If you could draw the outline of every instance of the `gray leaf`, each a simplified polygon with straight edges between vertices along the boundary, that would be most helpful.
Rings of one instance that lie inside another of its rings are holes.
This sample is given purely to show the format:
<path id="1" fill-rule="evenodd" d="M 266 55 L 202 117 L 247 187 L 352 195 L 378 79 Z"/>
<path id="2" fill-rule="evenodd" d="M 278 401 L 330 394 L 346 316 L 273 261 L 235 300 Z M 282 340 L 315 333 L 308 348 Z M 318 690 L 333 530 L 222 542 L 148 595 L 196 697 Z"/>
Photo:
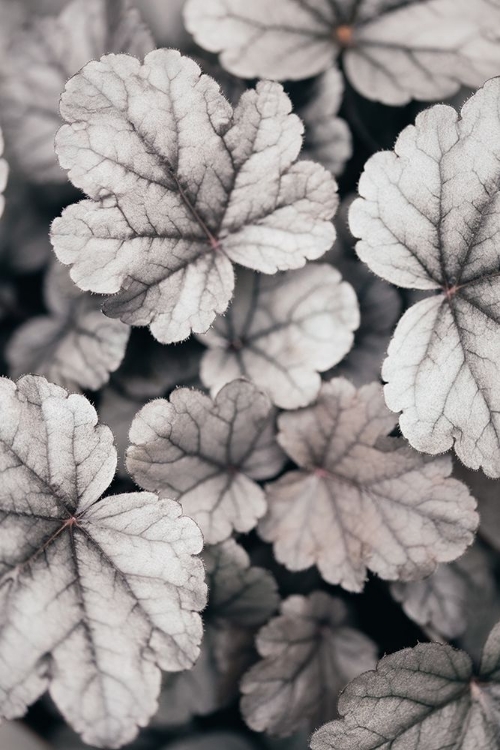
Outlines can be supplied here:
<path id="1" fill-rule="evenodd" d="M 17 274 L 36 271 L 43 267 L 52 255 L 52 250 L 49 238 L 50 225 L 48 220 L 36 203 L 28 185 L 12 175 L 9 179 L 5 192 L 5 210 L 0 223 L 0 262 L 3 273 L 8 274 Z"/>
<path id="2" fill-rule="evenodd" d="M 0 92 L 2 99 L 0 119 L 4 124 L 7 142 L 17 165 L 30 180 L 42 183 L 66 183 L 67 177 L 58 164 L 54 152 L 54 137 L 60 125 L 59 100 L 67 80 L 91 60 L 108 52 L 125 52 L 142 57 L 155 48 L 150 33 L 141 22 L 138 10 L 129 7 L 128 0 L 73 0 L 61 10 L 59 16 L 42 17 L 31 14 L 29 22 L 12 35 L 0 78 Z"/>
<path id="3" fill-rule="evenodd" d="M 275 618 L 258 633 L 257 647 L 262 659 L 246 673 L 241 684 L 242 696 L 241 707 L 244 718 L 252 729 L 282 736 L 290 735 L 306 726 L 313 727 L 335 716 L 338 694 L 348 681 L 375 664 L 377 653 L 376 645 L 366 636 L 351 626 L 346 605 L 342 601 L 317 591 L 307 598 L 293 595 L 282 603 L 280 616 Z"/>
<path id="4" fill-rule="evenodd" d="M 182 340 L 192 332 L 205 333 L 216 315 L 226 310 L 234 288 L 233 262 L 270 274 L 303 266 L 306 260 L 319 258 L 331 245 L 335 234 L 330 221 L 337 206 L 336 185 L 330 174 L 317 164 L 297 160 L 302 142 L 302 123 L 291 111 L 291 103 L 279 84 L 264 82 L 244 93 L 234 111 L 211 78 L 202 75 L 198 65 L 173 50 L 159 50 L 148 54 L 143 65 L 129 56 L 108 56 L 89 64 L 67 84 L 60 110 L 67 123 L 58 133 L 56 147 L 62 166 L 69 170 L 70 180 L 93 198 L 69 207 L 53 225 L 52 239 L 58 259 L 72 267 L 71 276 L 82 289 L 110 295 L 105 307 L 106 313 L 133 325 L 150 325 L 153 335 L 164 344 Z"/>
<path id="5" fill-rule="evenodd" d="M 163 750 L 253 750 L 254 746 L 245 738 L 230 732 L 214 732 L 210 733 L 205 733 L 170 744 Z"/>
<path id="6" fill-rule="evenodd" d="M 433 574 L 424 580 L 407 583 L 393 583 L 390 591 L 397 601 L 401 602 L 406 615 L 422 627 L 433 640 L 454 639 L 464 635 L 478 617 L 479 613 L 488 609 L 496 599 L 497 593 L 491 557 L 482 547 L 475 545 L 460 558 L 452 563 L 439 566 Z"/>
<path id="7" fill-rule="evenodd" d="M 267 487 L 268 513 L 259 526 L 259 532 L 264 539 L 274 543 L 275 557 L 291 570 L 302 570 L 316 564 L 325 580 L 353 591 L 362 590 L 368 568 L 385 579 L 414 580 L 430 574 L 439 562 L 449 562 L 460 556 L 471 542 L 478 522 L 474 501 L 463 484 L 450 477 L 452 466 L 449 455 L 431 459 L 411 450 L 399 439 L 385 437 L 394 426 L 394 418 L 384 404 L 381 387 L 374 383 L 358 390 L 346 380 L 339 378 L 323 384 L 317 402 L 311 407 L 280 416 L 278 442 L 302 470 L 289 472 Z"/>
<path id="8" fill-rule="evenodd" d="M 146 405 L 135 418 L 130 431 L 131 446 L 127 452 L 127 468 L 140 486 L 180 500 L 185 513 L 197 521 L 208 545 L 227 539 L 233 531 L 246 532 L 253 528 L 266 509 L 265 494 L 255 481 L 275 476 L 283 466 L 284 456 L 275 440 L 275 416 L 267 396 L 246 380 L 236 380 L 224 387 L 214 401 L 199 391 L 180 388 L 172 393 L 169 400 L 155 400 Z"/>
<path id="9" fill-rule="evenodd" d="M 4 199 L 3 193 L 6 187 L 8 174 L 8 169 L 7 162 L 2 157 L 4 148 L 4 144 L 2 132 L 0 129 L 0 217 L 2 216 L 4 209 L 5 200 Z"/>
<path id="10" fill-rule="evenodd" d="M 203 555 L 210 593 L 208 617 L 225 620 L 239 627 L 257 627 L 263 625 L 278 608 L 279 600 L 276 583 L 269 571 L 250 565 L 250 559 L 244 549 L 232 538 L 221 544 L 205 548 Z"/>
<path id="11" fill-rule="evenodd" d="M 495 549 L 500 553 L 500 482 L 488 478 L 482 472 L 472 471 L 456 463 L 455 470 L 455 476 L 466 484 L 477 501 L 480 520 L 480 535 Z"/>
<path id="12" fill-rule="evenodd" d="M 312 403 L 318 392 L 322 380 L 318 373 L 327 370 L 340 361 L 352 346 L 354 331 L 359 324 L 359 313 L 356 297 L 350 285 L 342 281 L 340 274 L 334 268 L 321 264 L 312 264 L 299 271 L 283 274 L 270 278 L 244 271 L 239 273 L 234 302 L 225 316 L 217 318 L 213 327 L 207 334 L 197 338 L 209 348 L 202 361 L 200 374 L 205 385 L 215 392 L 225 383 L 239 376 L 247 377 L 268 392 L 274 403 L 281 408 L 296 408 Z"/>
<path id="13" fill-rule="evenodd" d="M 498 71 L 500 60 L 498 37 L 500 33 L 500 8 L 498 0 L 346 0 L 339 2 L 328 0 L 274 0 L 270 14 L 268 0 L 188 0 L 185 9 L 185 22 L 198 44 L 212 52 L 219 52 L 222 65 L 234 74 L 248 78 L 256 77 L 298 80 L 318 74 L 328 69 L 340 54 L 343 59 L 343 68 L 354 87 L 365 96 L 392 105 L 403 105 L 412 98 L 427 100 L 441 99 L 457 92 L 461 84 L 477 87 Z"/>
<path id="14" fill-rule="evenodd" d="M 198 611 L 204 607 L 206 595 L 203 566 L 195 556 L 202 548 L 202 535 L 192 520 L 182 516 L 180 507 L 174 500 L 161 500 L 151 493 L 133 493 L 98 499 L 113 477 L 117 457 L 109 428 L 97 424 L 97 412 L 83 396 L 69 394 L 39 376 L 26 376 L 17 382 L 0 379 L 0 468 L 3 474 L 0 495 L 0 715 L 6 719 L 18 717 L 47 689 L 68 723 L 89 743 L 114 749 L 130 741 L 156 710 L 161 669 L 172 671 L 188 668 L 197 657 L 202 630 Z"/>
<path id="15" fill-rule="evenodd" d="M 468 654 L 443 644 L 421 644 L 385 657 L 379 663 L 376 670 L 360 676 L 347 687 L 339 700 L 339 711 L 343 719 L 326 725 L 316 732 L 311 741 L 311 750 L 432 750 L 492 750 L 499 746 L 500 684 L 500 624 L 491 633 L 484 650 L 479 674 L 475 674 Z"/>
<path id="16" fill-rule="evenodd" d="M 99 298 L 80 291 L 71 280 L 67 268 L 55 263 L 49 270 L 45 281 L 44 296 L 49 315 L 36 317 L 19 327 L 9 342 L 6 352 L 11 377 L 16 378 L 25 373 L 37 373 L 73 392 L 82 389 L 98 390 L 109 378 L 110 373 L 118 368 L 124 356 L 130 329 L 120 321 L 111 320 L 102 313 Z"/>
<path id="17" fill-rule="evenodd" d="M 350 210 L 351 230 L 359 240 L 357 252 L 375 273 L 400 286 L 438 292 L 412 306 L 400 320 L 382 370 L 387 404 L 394 412 L 401 412 L 400 429 L 416 449 L 433 454 L 443 453 L 453 446 L 458 456 L 471 469 L 482 467 L 489 476 L 500 476 L 500 455 L 498 433 L 500 429 L 500 332 L 498 306 L 499 288 L 497 236 L 499 229 L 500 194 L 497 188 L 500 177 L 500 79 L 492 80 L 465 104 L 460 117 L 451 107 L 438 105 L 419 115 L 415 126 L 408 127 L 399 137 L 394 152 L 382 152 L 369 159 L 359 185 L 360 197 Z"/>

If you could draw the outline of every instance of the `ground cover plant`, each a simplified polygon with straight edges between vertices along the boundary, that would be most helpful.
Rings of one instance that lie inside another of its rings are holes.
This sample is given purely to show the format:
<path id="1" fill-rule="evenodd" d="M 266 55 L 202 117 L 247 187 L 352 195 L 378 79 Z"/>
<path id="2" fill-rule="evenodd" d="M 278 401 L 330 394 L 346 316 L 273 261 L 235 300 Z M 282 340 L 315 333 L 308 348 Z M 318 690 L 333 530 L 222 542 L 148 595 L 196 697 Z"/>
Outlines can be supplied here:
<path id="1" fill-rule="evenodd" d="M 21 0 L 0 0 L 0 748 L 7 750 L 82 750 L 86 747 L 165 750 L 499 750 L 500 730 L 500 0 Z"/>

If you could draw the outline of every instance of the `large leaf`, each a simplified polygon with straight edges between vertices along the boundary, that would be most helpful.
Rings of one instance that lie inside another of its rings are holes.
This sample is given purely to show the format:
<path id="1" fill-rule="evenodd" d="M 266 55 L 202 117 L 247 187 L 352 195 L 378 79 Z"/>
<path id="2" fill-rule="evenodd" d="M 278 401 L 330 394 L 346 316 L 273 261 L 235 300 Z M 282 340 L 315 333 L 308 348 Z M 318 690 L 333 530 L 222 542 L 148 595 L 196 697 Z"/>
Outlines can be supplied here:
<path id="1" fill-rule="evenodd" d="M 150 33 L 141 22 L 138 10 L 129 7 L 128 0 L 73 0 L 61 10 L 60 16 L 41 17 L 30 13 L 30 20 L 11 36 L 8 52 L 0 76 L 0 92 L 2 103 L 0 119 L 5 125 L 7 142 L 16 162 L 28 179 L 44 183 L 58 183 L 67 181 L 67 176 L 60 168 L 54 153 L 54 137 L 60 125 L 59 100 L 67 80 L 89 61 L 108 52 L 125 52 L 142 57 L 155 48 Z"/>
<path id="2" fill-rule="evenodd" d="M 376 670 L 360 676 L 349 685 L 340 698 L 339 711 L 344 719 L 325 725 L 314 735 L 311 744 L 312 750 L 474 750 L 495 750 L 500 742 L 500 624 L 491 633 L 485 646 L 479 672 L 475 672 L 470 658 L 466 653 L 441 644 L 421 644 L 385 657 L 380 661 Z"/>
<path id="3" fill-rule="evenodd" d="M 243 696 L 241 703 L 242 712 L 246 721 L 252 729 L 282 736 L 290 735 L 305 726 L 315 727 L 335 716 L 338 694 L 348 681 L 375 664 L 377 653 L 376 645 L 367 637 L 352 626 L 346 604 L 321 592 L 316 592 L 309 597 L 293 596 L 282 602 L 281 613 L 258 633 L 257 647 L 262 659 L 246 673 L 241 684 Z"/>
<path id="4" fill-rule="evenodd" d="M 175 390 L 168 401 L 160 399 L 150 402 L 137 414 L 130 431 L 131 446 L 127 452 L 127 468 L 140 486 L 180 500 L 185 512 L 197 521 L 207 543 L 214 544 L 228 538 L 233 530 L 244 532 L 253 528 L 266 509 L 265 494 L 255 480 L 274 477 L 283 466 L 284 457 L 275 439 L 275 416 L 268 397 L 248 381 L 236 380 L 224 387 L 213 401 L 202 392 L 183 388 Z"/>
<path id="5" fill-rule="evenodd" d="M 109 428 L 97 424 L 97 412 L 83 396 L 69 394 L 38 376 L 28 376 L 15 383 L 4 378 L 0 382 L 0 466 L 2 473 L 0 500 L 0 715 L 8 719 L 18 716 L 47 689 L 65 718 L 87 743 L 113 748 L 129 742 L 155 711 L 160 684 L 160 668 L 172 671 L 188 668 L 196 658 L 202 633 L 198 611 L 204 606 L 206 590 L 202 562 L 192 556 L 201 551 L 202 535 L 192 520 L 181 516 L 180 506 L 173 500 L 161 500 L 151 493 L 133 493 L 98 499 L 113 477 L 116 465 L 116 453 Z"/>
<path id="6" fill-rule="evenodd" d="M 451 561 L 460 556 L 471 542 L 478 520 L 473 499 L 464 485 L 450 477 L 452 465 L 449 455 L 431 459 L 410 450 L 401 439 L 385 437 L 394 426 L 394 418 L 384 404 L 381 387 L 375 383 L 358 389 L 340 377 L 323 385 L 316 403 L 310 407 L 280 416 L 278 442 L 302 470 L 288 473 L 267 488 L 269 511 L 258 527 L 263 538 L 274 543 L 275 556 L 291 570 L 302 570 L 316 563 L 324 579 L 353 591 L 362 590 L 368 568 L 385 579 L 414 580 L 430 574 L 439 562 Z"/>
<path id="7" fill-rule="evenodd" d="M 185 11 L 187 27 L 200 45 L 213 52 L 220 52 L 221 64 L 235 74 L 247 78 L 303 79 L 327 70 L 337 56 L 342 55 L 344 69 L 352 84 L 366 97 L 394 105 L 404 104 L 412 98 L 427 100 L 444 98 L 456 92 L 461 84 L 477 87 L 499 70 L 500 50 L 497 40 L 500 29 L 500 7 L 497 0 L 364 0 L 273 0 L 271 12 L 268 0 L 188 0 Z"/>
<path id="8" fill-rule="evenodd" d="M 101 311 L 99 298 L 80 291 L 69 278 L 68 269 L 56 263 L 49 270 L 45 281 L 44 296 L 49 315 L 33 318 L 17 329 L 6 350 L 6 357 L 10 367 L 10 376 L 16 378 L 25 373 L 36 373 L 70 390 L 90 389 L 97 390 L 109 379 L 109 374 L 118 368 L 124 356 L 130 329 L 120 321 L 108 319 Z"/>
<path id="9" fill-rule="evenodd" d="M 500 116 L 500 79 L 492 80 L 463 106 L 461 117 L 450 107 L 438 105 L 419 115 L 415 126 L 408 127 L 399 137 L 394 152 L 382 152 L 369 159 L 359 185 L 361 197 L 350 210 L 351 230 L 359 240 L 357 252 L 375 273 L 400 286 L 438 292 L 410 307 L 399 323 L 382 370 L 387 404 L 393 411 L 401 412 L 400 429 L 416 449 L 434 454 L 444 452 L 454 445 L 457 455 L 470 468 L 482 467 L 489 476 L 500 476 L 500 321 L 497 301 L 500 288 L 497 236 L 500 230 Z"/>
<path id="10" fill-rule="evenodd" d="M 143 65 L 130 56 L 109 56 L 88 65 L 68 83 L 61 102 L 61 113 L 68 124 L 62 127 L 55 142 L 62 167 L 68 169 L 71 181 L 92 198 L 69 207 L 53 225 L 52 241 L 58 258 L 72 267 L 71 276 L 82 289 L 115 296 L 108 298 L 106 313 L 133 325 L 150 325 L 154 336 L 164 343 L 181 340 L 194 332 L 206 332 L 217 313 L 225 312 L 234 289 L 233 261 L 267 274 L 303 266 L 306 260 L 320 257 L 331 245 L 335 235 L 330 221 L 337 205 L 336 186 L 329 172 L 309 161 L 296 162 L 302 143 L 302 123 L 291 111 L 291 103 L 279 84 L 264 82 L 244 94 L 234 111 L 211 78 L 202 75 L 198 65 L 173 50 L 161 50 L 148 54 Z"/>
<path id="11" fill-rule="evenodd" d="M 355 294 L 351 286 L 343 281 L 336 270 L 323 264 L 311 265 L 299 271 L 268 277 L 246 272 L 239 272 L 234 301 L 226 315 L 217 318 L 211 331 L 197 338 L 210 348 L 201 362 L 201 379 L 215 393 L 224 384 L 237 377 L 247 377 L 268 392 L 274 403 L 283 408 L 297 408 L 311 403 L 319 391 L 321 379 L 319 374 L 341 361 L 352 345 L 355 330 L 359 323 L 359 312 Z"/>

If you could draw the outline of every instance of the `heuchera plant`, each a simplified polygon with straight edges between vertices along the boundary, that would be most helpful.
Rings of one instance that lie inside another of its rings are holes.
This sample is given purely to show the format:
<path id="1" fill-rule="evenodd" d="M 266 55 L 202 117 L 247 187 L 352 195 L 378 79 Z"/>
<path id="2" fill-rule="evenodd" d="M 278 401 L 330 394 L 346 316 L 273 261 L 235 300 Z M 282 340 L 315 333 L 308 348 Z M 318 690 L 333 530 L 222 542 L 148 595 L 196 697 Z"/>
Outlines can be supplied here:
<path id="1" fill-rule="evenodd" d="M 7 0 L 0 2 L 0 538 L 0 750 L 81 750 L 85 747 L 167 750 L 500 750 L 500 0 Z"/>

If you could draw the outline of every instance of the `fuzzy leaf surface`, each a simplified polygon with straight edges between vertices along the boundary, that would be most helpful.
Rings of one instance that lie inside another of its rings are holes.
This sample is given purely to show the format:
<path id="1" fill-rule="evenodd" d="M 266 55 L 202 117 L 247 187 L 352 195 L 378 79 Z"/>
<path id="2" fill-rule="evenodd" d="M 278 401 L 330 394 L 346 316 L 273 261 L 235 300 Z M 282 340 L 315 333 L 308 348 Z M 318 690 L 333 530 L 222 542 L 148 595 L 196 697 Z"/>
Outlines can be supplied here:
<path id="1" fill-rule="evenodd" d="M 67 268 L 56 263 L 49 270 L 45 280 L 44 295 L 49 314 L 33 318 L 18 328 L 10 341 L 6 351 L 6 357 L 10 367 L 10 376 L 15 378 L 28 373 L 36 373 L 71 391 L 83 389 L 97 390 L 108 381 L 110 373 L 116 370 L 122 362 L 131 329 L 120 321 L 110 319 L 102 313 L 100 299 L 80 290 L 71 281 Z"/>
<path id="2" fill-rule="evenodd" d="M 130 741 L 155 712 L 160 685 L 160 668 L 171 672 L 189 667 L 197 657 L 202 633 L 199 611 L 205 605 L 206 591 L 202 562 L 194 557 L 202 548 L 202 536 L 194 521 L 182 516 L 179 504 L 172 500 L 162 500 L 150 493 L 131 493 L 98 499 L 114 477 L 116 454 L 110 429 L 97 423 L 97 412 L 83 396 L 72 394 L 38 376 L 27 376 L 14 383 L 7 379 L 0 380 L 0 468 L 2 472 L 0 506 L 0 717 L 17 718 L 48 689 L 62 715 L 87 743 L 114 749 Z"/>
<path id="3" fill-rule="evenodd" d="M 414 580 L 430 574 L 439 562 L 448 562 L 460 556 L 471 542 L 478 522 L 474 501 L 464 484 L 450 477 L 452 466 L 449 455 L 432 459 L 414 452 L 400 439 L 386 437 L 394 425 L 394 419 L 384 403 L 381 387 L 376 383 L 357 389 L 347 381 L 339 377 L 323 385 L 316 403 L 310 407 L 280 416 L 278 442 L 301 469 L 289 472 L 267 487 L 268 512 L 259 525 L 259 532 L 264 539 L 273 543 L 276 558 L 291 570 L 302 570 L 316 564 L 324 579 L 352 591 L 362 590 L 368 569 L 389 580 Z"/>
<path id="4" fill-rule="evenodd" d="M 500 624 L 490 634 L 485 646 L 479 671 L 475 674 L 470 656 L 441 643 L 422 644 L 384 657 L 374 671 L 361 675 L 346 688 L 339 701 L 339 712 L 343 718 L 325 725 L 312 736 L 311 750 L 444 750 L 488 750 L 498 747 L 500 738 L 498 718 L 500 709 Z"/>
<path id="5" fill-rule="evenodd" d="M 401 318 L 383 366 L 382 377 L 386 382 L 385 395 L 389 409 L 401 413 L 400 426 L 404 435 L 416 449 L 433 454 L 442 453 L 453 447 L 461 461 L 473 470 L 481 467 L 490 476 L 500 477 L 500 329 L 498 255 L 497 241 L 500 230 L 500 79 L 492 79 L 465 104 L 460 115 L 452 108 L 438 104 L 419 115 L 415 125 L 403 130 L 393 152 L 382 152 L 369 159 L 359 185 L 360 197 L 350 210 L 350 228 L 358 239 L 357 254 L 378 275 L 404 288 L 437 291 L 413 306 Z"/>
<path id="6" fill-rule="evenodd" d="M 303 124 L 291 111 L 291 102 L 279 84 L 265 81 L 243 94 L 234 111 L 212 78 L 202 74 L 196 63 L 173 50 L 158 50 L 147 55 L 143 65 L 127 55 L 107 56 L 89 64 L 67 84 L 61 103 L 61 113 L 66 122 L 55 141 L 61 165 L 68 170 L 72 183 L 86 192 L 90 198 L 70 207 L 53 223 L 52 240 L 58 259 L 72 267 L 71 277 L 83 289 L 109 295 L 104 312 L 132 325 L 150 325 L 153 335 L 163 343 L 170 343 L 207 330 L 216 315 L 226 310 L 234 288 L 233 262 L 268 274 L 303 266 L 306 260 L 319 258 L 333 243 L 334 229 L 330 222 L 338 203 L 334 178 L 321 166 L 297 160 L 302 143 Z"/>
<path id="7" fill-rule="evenodd" d="M 241 684 L 242 696 L 241 707 L 244 718 L 252 729 L 287 737 L 305 726 L 314 727 L 336 715 L 336 707 L 339 691 L 354 677 L 375 664 L 377 656 L 376 646 L 370 639 L 352 626 L 346 604 L 321 592 L 317 592 L 307 597 L 291 596 L 281 604 L 281 614 L 260 630 L 257 639 L 257 648 L 262 659 L 246 673 Z"/>
<path id="8" fill-rule="evenodd" d="M 185 22 L 198 44 L 212 52 L 218 52 L 223 66 L 239 77 L 301 80 L 325 72 L 341 54 L 344 69 L 353 86 L 366 97 L 392 105 L 403 105 L 412 98 L 426 100 L 442 99 L 457 92 L 461 84 L 476 87 L 498 72 L 500 61 L 498 38 L 500 30 L 500 7 L 497 0 L 352 0 L 274 0 L 271 11 L 268 0 L 188 0 L 185 10 Z"/>
<path id="9" fill-rule="evenodd" d="M 150 402 L 137 414 L 130 431 L 131 445 L 127 452 L 127 468 L 140 486 L 180 500 L 185 513 L 196 520 L 208 545 L 228 539 L 233 530 L 245 532 L 253 528 L 266 510 L 265 494 L 256 481 L 275 476 L 283 466 L 284 456 L 275 439 L 275 415 L 268 397 L 248 381 L 236 380 L 224 387 L 214 400 L 197 390 L 176 389 L 168 400 L 160 399 Z"/>
<path id="10" fill-rule="evenodd" d="M 355 293 L 334 268 L 321 264 L 310 264 L 301 270 L 268 277 L 246 271 L 239 272 L 234 301 L 225 316 L 218 317 L 209 332 L 197 338 L 209 348 L 202 361 L 200 374 L 205 385 L 216 393 L 224 383 L 238 377 L 247 377 L 268 393 L 278 407 L 290 409 L 304 406 L 312 402 L 319 391 L 321 378 L 319 374 L 341 361 L 352 345 L 355 331 L 359 324 L 359 312 Z"/>
<path id="11" fill-rule="evenodd" d="M 104 54 L 125 52 L 141 58 L 155 48 L 151 34 L 141 21 L 138 11 L 125 0 L 72 0 L 63 8 L 58 16 L 41 16 L 31 12 L 28 22 L 12 35 L 0 78 L 0 93 L 2 100 L 0 119 L 4 124 L 7 141 L 17 165 L 29 180 L 41 183 L 64 183 L 67 179 L 65 172 L 59 167 L 54 152 L 54 137 L 60 125 L 59 100 L 67 80 L 91 60 Z"/>

